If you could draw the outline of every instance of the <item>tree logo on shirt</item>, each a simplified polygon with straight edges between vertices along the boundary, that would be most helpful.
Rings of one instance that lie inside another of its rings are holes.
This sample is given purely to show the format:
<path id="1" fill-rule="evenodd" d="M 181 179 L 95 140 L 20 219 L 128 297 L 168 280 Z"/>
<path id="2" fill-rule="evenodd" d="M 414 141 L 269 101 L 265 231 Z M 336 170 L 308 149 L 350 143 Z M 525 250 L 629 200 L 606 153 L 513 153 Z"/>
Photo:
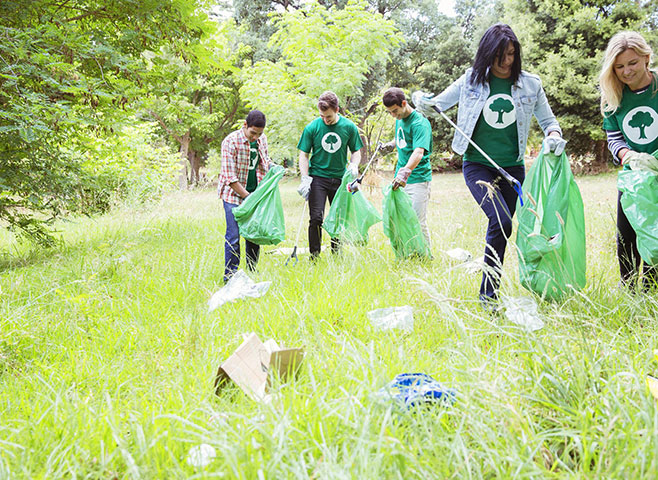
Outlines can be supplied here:
<path id="1" fill-rule="evenodd" d="M 259 156 L 257 148 L 251 148 L 250 146 L 250 155 L 249 170 L 253 170 L 256 166 L 258 161 Z"/>
<path id="2" fill-rule="evenodd" d="M 321 143 L 324 150 L 329 153 L 333 153 L 339 150 L 342 144 L 341 138 L 337 134 L 333 132 L 328 132 L 323 136 Z"/>
<path id="3" fill-rule="evenodd" d="M 622 125 L 623 132 L 626 138 L 631 142 L 641 145 L 648 144 L 654 141 L 658 136 L 658 115 L 652 108 L 645 106 L 640 106 L 629 111 L 625 116 Z"/>
<path id="4" fill-rule="evenodd" d="M 496 129 L 503 129 L 514 123 L 516 120 L 516 113 L 513 101 L 511 96 L 506 94 L 497 94 L 489 97 L 486 102 L 482 113 L 484 119 L 489 126 Z"/>
<path id="5" fill-rule="evenodd" d="M 398 148 L 403 149 L 407 147 L 407 144 L 402 126 L 399 126 L 397 130 L 396 139 L 396 144 Z"/>

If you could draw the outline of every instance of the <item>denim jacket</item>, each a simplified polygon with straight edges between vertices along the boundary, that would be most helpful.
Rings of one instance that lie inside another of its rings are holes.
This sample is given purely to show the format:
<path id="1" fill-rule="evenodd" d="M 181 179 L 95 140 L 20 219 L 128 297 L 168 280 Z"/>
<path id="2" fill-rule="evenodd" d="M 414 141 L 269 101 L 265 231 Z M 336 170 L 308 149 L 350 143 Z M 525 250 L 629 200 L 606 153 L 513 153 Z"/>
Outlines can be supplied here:
<path id="1" fill-rule="evenodd" d="M 539 76 L 522 71 L 517 82 L 511 87 L 511 94 L 516 108 L 519 149 L 519 159 L 523 159 L 526 147 L 531 119 L 534 114 L 545 135 L 553 131 L 557 131 L 562 134 L 560 127 L 549 105 Z M 471 138 L 478 119 L 489 96 L 490 90 L 488 81 L 483 85 L 475 85 L 470 83 L 472 69 L 470 67 L 461 77 L 445 90 L 430 101 L 444 111 L 459 103 L 457 125 Z M 457 131 L 452 144 L 453 151 L 458 154 L 464 154 L 468 146 L 468 139 Z"/>

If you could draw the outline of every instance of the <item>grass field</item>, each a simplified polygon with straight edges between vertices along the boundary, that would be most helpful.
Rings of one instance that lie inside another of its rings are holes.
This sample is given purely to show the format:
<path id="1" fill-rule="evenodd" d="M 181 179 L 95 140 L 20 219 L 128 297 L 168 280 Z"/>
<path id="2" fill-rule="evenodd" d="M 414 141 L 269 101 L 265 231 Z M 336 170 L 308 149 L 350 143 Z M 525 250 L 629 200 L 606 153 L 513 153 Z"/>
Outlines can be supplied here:
<path id="1" fill-rule="evenodd" d="M 656 295 L 632 295 L 619 289 L 614 242 L 615 175 L 579 178 L 587 220 L 588 286 L 562 303 L 539 303 L 545 328 L 530 334 L 502 317 L 484 315 L 476 302 L 480 275 L 467 273 L 443 252 L 457 246 L 481 256 L 486 222 L 458 174 L 435 176 L 429 215 L 434 262 L 397 262 L 379 223 L 372 230 L 367 248 L 347 247 L 336 257 L 325 251 L 317 265 L 303 257 L 295 267 L 283 266 L 285 256 L 266 253 L 275 247 L 265 247 L 254 281 L 273 281 L 266 296 L 227 304 L 208 314 L 207 301 L 220 286 L 223 270 L 223 208 L 212 190 L 175 193 L 148 207 L 124 207 L 102 217 L 73 219 L 60 225 L 65 244 L 49 251 L 30 250 L 2 234 L 0 266 L 0 478 L 152 479 L 187 478 L 301 479 L 520 478 L 656 478 L 658 467 L 658 407 L 645 386 L 645 374 L 658 372 L 651 350 L 658 347 Z M 215 396 L 212 385 L 217 367 L 242 342 L 242 335 L 252 331 L 292 346 L 305 346 L 306 356 L 297 379 L 276 385 L 269 404 L 253 401 L 234 385 Z M 372 394 L 401 372 L 424 372 L 459 392 L 455 404 L 405 412 L 375 400 Z M 415 320 L 414 332 L 374 331 L 365 314 L 374 308 L 413 305 Z M 301 205 L 294 178 L 281 183 L 287 226 L 286 247 L 293 246 Z M 502 293 L 509 296 L 531 295 L 518 284 L 516 253 L 512 247 L 507 251 Z M 190 448 L 205 442 L 213 446 L 218 456 L 206 468 L 194 468 L 185 462 Z M 381 192 L 366 193 L 381 212 Z"/>

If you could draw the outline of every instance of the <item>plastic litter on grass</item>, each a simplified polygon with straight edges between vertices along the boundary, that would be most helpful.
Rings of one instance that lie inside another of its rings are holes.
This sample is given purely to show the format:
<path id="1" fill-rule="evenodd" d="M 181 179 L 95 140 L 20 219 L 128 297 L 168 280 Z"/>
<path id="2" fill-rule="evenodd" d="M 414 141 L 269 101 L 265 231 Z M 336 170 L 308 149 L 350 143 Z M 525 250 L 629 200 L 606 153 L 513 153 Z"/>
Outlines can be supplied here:
<path id="1" fill-rule="evenodd" d="M 391 307 L 373 310 L 367 313 L 367 315 L 372 324 L 378 329 L 384 330 L 389 329 L 401 329 L 407 331 L 413 330 L 413 325 L 414 321 L 413 314 L 413 308 L 410 306 L 403 306 L 401 307 Z"/>
<path id="2" fill-rule="evenodd" d="M 451 258 L 458 261 L 463 263 L 472 260 L 472 254 L 468 251 L 464 249 L 460 248 L 456 248 L 445 251 L 445 253 Z"/>
<path id="3" fill-rule="evenodd" d="M 531 332 L 538 330 L 544 327 L 544 323 L 538 313 L 538 309 L 536 301 L 529 297 L 505 297 L 502 301 L 507 319 Z"/>
<path id="4" fill-rule="evenodd" d="M 242 270 L 238 270 L 229 280 L 226 285 L 216 292 L 211 298 L 208 303 L 209 307 L 209 313 L 226 303 L 249 297 L 254 298 L 263 296 L 268 290 L 272 282 L 270 281 L 256 283 Z"/>
<path id="5" fill-rule="evenodd" d="M 206 444 L 201 444 L 191 448 L 188 453 L 187 460 L 188 465 L 198 468 L 202 468 L 208 465 L 213 461 L 216 456 L 216 452 L 214 448 L 210 445 Z"/>
<path id="6" fill-rule="evenodd" d="M 484 256 L 473 258 L 472 254 L 467 250 L 458 247 L 445 251 L 445 254 L 452 259 L 461 263 L 457 266 L 463 269 L 470 274 L 474 274 L 482 271 L 485 267 Z"/>
<path id="7" fill-rule="evenodd" d="M 398 375 L 389 383 L 374 394 L 378 400 L 384 402 L 388 402 L 392 401 L 399 406 L 406 409 L 419 405 L 436 403 L 444 405 L 450 405 L 454 404 L 457 394 L 456 390 L 444 386 L 427 374 L 421 373 L 404 373 Z"/>

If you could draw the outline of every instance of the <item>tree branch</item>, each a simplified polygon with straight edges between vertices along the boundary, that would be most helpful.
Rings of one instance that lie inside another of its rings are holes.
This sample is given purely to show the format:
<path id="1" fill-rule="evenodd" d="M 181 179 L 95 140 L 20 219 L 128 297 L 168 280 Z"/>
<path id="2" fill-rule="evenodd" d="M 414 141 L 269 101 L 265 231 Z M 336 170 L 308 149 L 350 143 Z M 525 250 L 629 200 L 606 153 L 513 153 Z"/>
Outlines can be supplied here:
<path id="1" fill-rule="evenodd" d="M 149 114 L 158 121 L 158 122 L 165 131 L 173 137 L 181 144 L 183 143 L 183 138 L 179 135 L 176 134 L 171 128 L 167 126 L 163 119 L 155 112 L 151 110 L 149 110 Z"/>
<path id="2" fill-rule="evenodd" d="M 103 12 L 106 12 L 108 10 L 104 7 L 100 8 L 100 9 L 92 11 L 88 11 L 75 17 L 72 17 L 64 20 L 64 22 L 70 22 L 79 20 L 85 18 L 89 16 L 93 16 Z"/>

